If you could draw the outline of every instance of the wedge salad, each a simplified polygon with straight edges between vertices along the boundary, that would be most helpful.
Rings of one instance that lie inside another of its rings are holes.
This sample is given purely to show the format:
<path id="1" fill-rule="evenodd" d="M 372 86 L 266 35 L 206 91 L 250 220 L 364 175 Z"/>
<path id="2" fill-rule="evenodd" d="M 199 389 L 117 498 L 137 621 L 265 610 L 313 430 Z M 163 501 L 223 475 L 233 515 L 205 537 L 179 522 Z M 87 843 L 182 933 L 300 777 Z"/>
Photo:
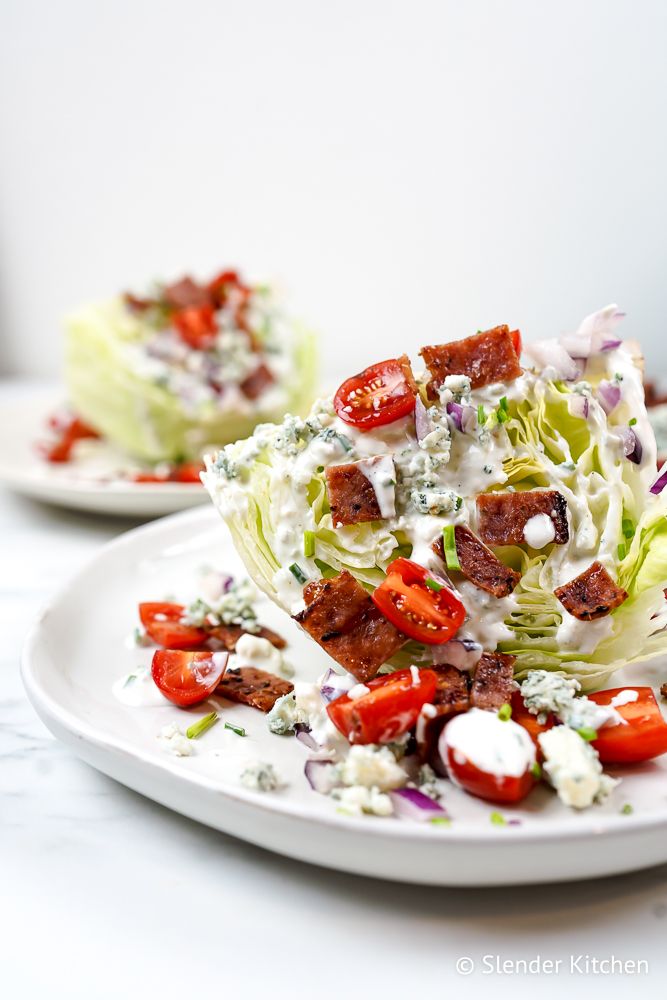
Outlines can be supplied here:
<path id="1" fill-rule="evenodd" d="M 260 424 L 250 438 L 229 445 L 206 459 L 205 483 L 254 582 L 320 645 L 337 664 L 320 683 L 279 693 L 268 711 L 269 728 L 277 735 L 294 733 L 314 751 L 305 773 L 314 788 L 331 794 L 347 811 L 438 817 L 436 774 L 449 777 L 472 794 L 496 802 L 518 802 L 544 778 L 568 807 L 581 808 L 606 799 L 616 783 L 602 765 L 646 761 L 667 751 L 667 728 L 653 690 L 644 686 L 597 691 L 619 667 L 667 653 L 667 497 L 667 471 L 656 474 L 656 441 L 646 416 L 640 349 L 617 335 L 622 314 L 612 305 L 586 318 L 574 334 L 523 346 L 519 331 L 502 326 L 420 351 L 426 370 L 415 373 L 407 355 L 377 363 L 343 382 L 333 397 L 316 402 L 307 418 L 289 415 L 279 424 Z M 267 681 L 248 677 L 236 682 L 242 687 Z"/>
<path id="2" fill-rule="evenodd" d="M 206 283 L 187 277 L 170 284 L 157 285 L 142 296 L 129 293 L 79 309 L 67 320 L 65 375 L 75 423 L 64 440 L 74 442 L 97 435 L 137 459 L 152 463 L 180 463 L 199 460 L 203 451 L 250 434 L 259 422 L 281 419 L 286 410 L 303 413 L 312 402 L 315 373 L 315 345 L 313 335 L 288 318 L 275 293 L 268 286 L 248 285 L 237 271 L 225 270 Z"/>

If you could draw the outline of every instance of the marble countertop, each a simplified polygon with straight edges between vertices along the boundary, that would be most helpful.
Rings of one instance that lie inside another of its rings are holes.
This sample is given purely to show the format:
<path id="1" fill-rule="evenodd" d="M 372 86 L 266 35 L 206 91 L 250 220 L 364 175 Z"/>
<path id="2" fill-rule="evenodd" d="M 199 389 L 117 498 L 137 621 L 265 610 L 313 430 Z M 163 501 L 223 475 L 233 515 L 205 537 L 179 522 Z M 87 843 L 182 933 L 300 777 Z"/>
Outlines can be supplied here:
<path id="1" fill-rule="evenodd" d="M 0 980 L 4 996 L 98 1000 L 104 998 L 284 997 L 307 991 L 317 997 L 407 997 L 413 991 L 438 997 L 464 979 L 466 992 L 499 996 L 556 996 L 566 990 L 588 996 L 598 974 L 606 996 L 628 995 L 636 978 L 654 989 L 667 975 L 667 866 L 617 878 L 558 886 L 465 890 L 427 889 L 358 878 L 284 859 L 188 821 L 130 791 L 86 766 L 47 732 L 24 697 L 18 667 L 23 638 L 40 605 L 107 540 L 134 523 L 49 508 L 0 490 L 0 897 Z M 649 972 L 595 974 L 581 957 L 646 961 Z M 541 972 L 531 973 L 512 963 L 540 956 Z M 467 977 L 456 971 L 458 959 L 472 958 L 476 969 Z M 562 961 L 556 975 L 544 960 Z"/>

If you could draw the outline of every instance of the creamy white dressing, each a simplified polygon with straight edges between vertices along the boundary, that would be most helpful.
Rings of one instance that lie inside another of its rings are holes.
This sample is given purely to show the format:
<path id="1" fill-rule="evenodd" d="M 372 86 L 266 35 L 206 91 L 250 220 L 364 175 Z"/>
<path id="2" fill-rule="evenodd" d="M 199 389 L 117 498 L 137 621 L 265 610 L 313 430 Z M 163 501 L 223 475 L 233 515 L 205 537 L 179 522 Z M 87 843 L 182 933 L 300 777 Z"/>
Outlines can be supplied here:
<path id="1" fill-rule="evenodd" d="M 150 669 L 143 667 L 140 667 L 118 679 L 112 686 L 112 693 L 117 700 L 126 706 L 135 708 L 140 707 L 162 706 L 170 703 L 162 694 L 153 680 Z"/>
<path id="2" fill-rule="evenodd" d="M 639 694 L 637 690 L 629 688 L 621 691 L 611 699 L 610 704 L 616 708 L 632 703 L 638 700 Z"/>
<path id="3" fill-rule="evenodd" d="M 381 517 L 385 519 L 394 518 L 396 513 L 395 504 L 395 478 L 396 474 L 392 456 L 378 456 L 371 459 L 363 460 L 357 463 L 358 467 L 371 484 L 375 493 Z"/>
<path id="4" fill-rule="evenodd" d="M 451 753 L 456 763 L 461 765 L 468 762 L 480 770 L 498 777 L 522 777 L 536 762 L 535 745 L 525 729 L 511 720 L 501 720 L 495 712 L 472 708 L 467 712 L 451 719 L 442 732 L 439 743 L 440 755 L 446 764 Z M 452 771 L 449 776 L 456 782 L 456 774 Z"/>
<path id="5" fill-rule="evenodd" d="M 552 519 L 549 515 L 542 513 L 529 518 L 524 526 L 523 535 L 527 544 L 533 548 L 540 549 L 553 542 L 555 535 L 555 527 Z"/>

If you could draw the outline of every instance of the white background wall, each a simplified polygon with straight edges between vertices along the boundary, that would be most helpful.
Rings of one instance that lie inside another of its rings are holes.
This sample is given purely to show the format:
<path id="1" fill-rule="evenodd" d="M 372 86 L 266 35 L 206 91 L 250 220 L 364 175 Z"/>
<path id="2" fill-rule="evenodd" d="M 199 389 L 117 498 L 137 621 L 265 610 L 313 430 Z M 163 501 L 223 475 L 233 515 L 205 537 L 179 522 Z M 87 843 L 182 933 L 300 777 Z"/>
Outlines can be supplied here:
<path id="1" fill-rule="evenodd" d="M 667 370 L 665 252 L 667 225 L 667 3 L 656 0 L 402 2 L 350 0 L 190 0 L 182 2 L 59 0 L 1 0 L 0 61 L 0 262 L 0 371 L 56 373 L 60 358 L 59 317 L 78 301 L 190 269 L 204 276 L 225 264 L 239 263 L 255 277 L 279 276 L 300 311 L 326 334 L 326 363 L 337 373 L 394 353 L 507 320 L 531 338 L 570 328 L 588 311 L 616 299 L 628 312 L 627 330 L 643 338 L 651 365 Z"/>

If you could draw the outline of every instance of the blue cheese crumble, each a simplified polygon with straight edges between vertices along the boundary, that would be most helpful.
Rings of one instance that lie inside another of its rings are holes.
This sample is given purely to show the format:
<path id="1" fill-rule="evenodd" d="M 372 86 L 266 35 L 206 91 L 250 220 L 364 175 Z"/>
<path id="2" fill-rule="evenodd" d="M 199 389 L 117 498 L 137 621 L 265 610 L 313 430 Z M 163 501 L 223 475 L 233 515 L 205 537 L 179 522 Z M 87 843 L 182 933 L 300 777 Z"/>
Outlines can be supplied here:
<path id="1" fill-rule="evenodd" d="M 281 783 L 277 773 L 272 764 L 259 761 L 254 761 L 248 763 L 241 774 L 241 782 L 245 787 L 255 791 L 259 791 L 266 792 L 275 790 L 279 788 Z"/>
<path id="2" fill-rule="evenodd" d="M 619 781 L 603 773 L 602 766 L 594 748 L 573 729 L 566 725 L 553 727 L 537 737 L 544 756 L 543 770 L 564 805 L 577 809 L 583 809 L 595 803 L 604 802 Z"/>

